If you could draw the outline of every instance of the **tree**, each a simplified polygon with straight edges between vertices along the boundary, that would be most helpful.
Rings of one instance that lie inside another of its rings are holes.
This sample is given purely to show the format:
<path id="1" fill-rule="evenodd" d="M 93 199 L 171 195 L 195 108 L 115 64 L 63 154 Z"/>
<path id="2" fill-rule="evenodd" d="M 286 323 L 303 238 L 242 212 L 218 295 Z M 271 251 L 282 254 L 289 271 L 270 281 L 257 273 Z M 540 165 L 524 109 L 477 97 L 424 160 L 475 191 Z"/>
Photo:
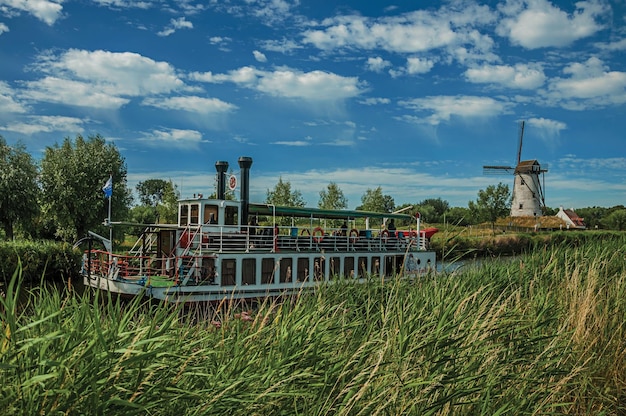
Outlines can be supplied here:
<path id="1" fill-rule="evenodd" d="M 380 186 L 373 190 L 368 188 L 365 193 L 361 198 L 361 206 L 357 207 L 358 210 L 377 212 L 390 213 L 394 211 L 395 203 L 392 197 L 388 195 L 383 195 L 381 186 Z M 379 221 L 374 221 L 369 225 L 380 225 Z"/>
<path id="2" fill-rule="evenodd" d="M 106 143 L 105 139 L 99 135 L 91 136 L 86 140 L 78 134 L 74 142 L 67 137 L 61 146 L 47 147 L 41 163 L 41 181 L 43 193 L 43 212 L 56 226 L 56 235 L 62 239 L 69 240 L 84 236 L 90 228 L 102 233 L 106 230 L 101 224 L 108 214 L 108 202 L 101 188 L 112 174 L 113 189 L 111 201 L 112 220 L 126 218 L 132 197 L 126 183 L 127 169 L 123 159 L 115 145 Z"/>
<path id="3" fill-rule="evenodd" d="M 281 176 L 278 182 L 274 189 L 270 191 L 268 188 L 267 192 L 266 203 L 282 206 L 295 207 L 305 207 L 305 201 L 303 200 L 301 192 L 297 190 L 291 190 L 291 183 L 288 181 L 283 181 Z"/>
<path id="4" fill-rule="evenodd" d="M 320 198 L 318 202 L 318 208 L 323 209 L 331 210 L 335 210 L 346 209 L 348 205 L 347 203 L 347 199 L 341 190 L 336 183 L 330 182 L 325 190 L 319 192 Z M 344 221 L 338 220 L 331 221 L 331 225 L 335 226 L 339 225 Z"/>
<path id="5" fill-rule="evenodd" d="M 479 190 L 477 202 L 469 201 L 468 205 L 472 214 L 484 221 L 489 221 L 494 229 L 496 220 L 500 217 L 507 216 L 510 210 L 510 203 L 511 195 L 508 185 L 504 185 L 503 183 L 499 183 L 497 186 L 489 185 L 486 190 Z"/>
<path id="6" fill-rule="evenodd" d="M 291 189 L 291 183 L 288 181 L 283 181 L 281 176 L 278 182 L 274 189 L 275 190 L 267 190 L 266 203 L 279 206 L 298 207 L 304 207 L 306 203 L 303 199 L 300 191 Z M 279 225 L 289 225 L 290 221 L 288 218 L 284 218 L 279 221 Z"/>
<path id="7" fill-rule="evenodd" d="M 39 190 L 37 182 L 38 169 L 30 154 L 26 152 L 24 144 L 19 143 L 13 147 L 8 146 L 4 138 L 0 135 L 0 220 L 7 239 L 12 240 L 14 236 L 14 229 L 17 224 L 25 228 L 29 228 L 39 213 L 39 206 L 38 202 Z"/>
<path id="8" fill-rule="evenodd" d="M 448 211 L 449 207 L 449 203 L 441 198 L 431 198 L 424 200 L 418 204 L 418 208 L 419 212 L 423 214 L 424 220 L 430 223 L 442 223 L 444 214 Z M 428 216 L 424 215 L 428 214 Z"/>
<path id="9" fill-rule="evenodd" d="M 468 208 L 460 207 L 451 207 L 445 214 L 445 221 L 450 224 L 461 226 L 465 226 L 467 225 L 474 224 L 472 216 L 470 211 Z"/>
<path id="10" fill-rule="evenodd" d="M 164 223 L 174 223 L 177 219 L 177 201 L 179 197 L 179 193 L 175 184 L 170 180 L 168 181 L 160 179 L 147 179 L 149 180 L 139 182 L 136 187 L 141 203 L 145 206 L 152 207 L 155 213 L 154 222 L 158 221 Z"/>
<path id="11" fill-rule="evenodd" d="M 367 211 L 378 212 L 385 212 L 390 213 L 394 211 L 395 205 L 394 199 L 390 196 L 386 195 L 383 195 L 381 186 L 380 186 L 373 190 L 368 188 L 365 193 L 361 198 L 362 205 L 356 209 Z"/>
<path id="12" fill-rule="evenodd" d="M 621 231 L 626 230 L 626 209 L 620 209 L 614 210 L 603 219 L 602 223 L 605 227 L 609 229 Z"/>

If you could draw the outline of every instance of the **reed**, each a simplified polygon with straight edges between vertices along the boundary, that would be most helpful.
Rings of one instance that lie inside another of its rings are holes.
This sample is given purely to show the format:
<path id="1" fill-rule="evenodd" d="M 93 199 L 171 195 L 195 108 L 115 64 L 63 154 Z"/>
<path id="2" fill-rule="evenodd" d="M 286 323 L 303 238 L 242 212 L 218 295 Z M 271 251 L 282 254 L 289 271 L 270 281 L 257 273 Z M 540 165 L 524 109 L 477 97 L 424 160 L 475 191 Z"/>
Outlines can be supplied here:
<path id="1" fill-rule="evenodd" d="M 264 415 L 269 414 L 343 415 L 454 414 L 623 414 L 626 410 L 626 339 L 624 319 L 626 315 L 626 239 L 618 238 L 598 244 L 583 241 L 578 247 L 544 247 L 510 261 L 490 261 L 409 281 L 373 279 L 365 285 L 343 280 L 312 293 L 261 302 L 252 307 L 232 302 L 192 309 L 140 301 L 123 302 L 98 293 L 35 289 L 26 304 L 17 303 L 19 270 L 15 273 L 1 301 L 0 370 L 4 382 L 0 388 L 0 406 L 11 414 L 202 414 Z"/>

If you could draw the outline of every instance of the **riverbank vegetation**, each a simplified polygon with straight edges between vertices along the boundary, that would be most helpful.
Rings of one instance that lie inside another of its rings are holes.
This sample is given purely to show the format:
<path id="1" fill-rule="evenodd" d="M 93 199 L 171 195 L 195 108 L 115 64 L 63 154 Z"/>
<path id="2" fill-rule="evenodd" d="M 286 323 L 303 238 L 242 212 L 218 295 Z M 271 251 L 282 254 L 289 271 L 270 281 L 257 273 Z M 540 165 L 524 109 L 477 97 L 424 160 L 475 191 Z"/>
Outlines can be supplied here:
<path id="1" fill-rule="evenodd" d="M 34 289 L 27 304 L 17 302 L 19 281 L 16 275 L 1 301 L 0 368 L 0 406 L 9 414 L 146 414 L 165 415 L 228 414 L 239 415 L 262 414 L 421 414 L 598 414 L 617 415 L 626 413 L 626 258 L 626 238 L 618 233 L 601 242 L 584 238 L 578 245 L 552 243 L 509 261 L 483 262 L 415 280 L 372 281 L 365 285 L 346 281 L 281 302 L 269 300 L 248 310 L 237 304 L 205 306 L 182 310 L 174 305 L 122 302 L 88 292 Z"/>

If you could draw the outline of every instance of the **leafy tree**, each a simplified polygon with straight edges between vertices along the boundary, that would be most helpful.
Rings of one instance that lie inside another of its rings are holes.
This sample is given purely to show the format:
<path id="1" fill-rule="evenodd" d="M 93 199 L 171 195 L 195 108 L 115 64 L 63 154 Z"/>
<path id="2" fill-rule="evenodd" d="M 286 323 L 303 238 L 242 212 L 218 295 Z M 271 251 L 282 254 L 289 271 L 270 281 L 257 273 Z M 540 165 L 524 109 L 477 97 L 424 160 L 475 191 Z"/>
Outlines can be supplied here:
<path id="1" fill-rule="evenodd" d="M 589 228 L 603 227 L 604 225 L 602 219 L 609 215 L 609 209 L 604 207 L 599 207 L 595 206 L 586 208 L 576 209 L 577 215 L 584 219 L 586 226 Z"/>
<path id="2" fill-rule="evenodd" d="M 348 205 L 348 201 L 343 192 L 336 183 L 330 182 L 325 190 L 319 191 L 320 198 L 318 202 L 318 207 L 322 209 L 346 209 Z"/>
<path id="3" fill-rule="evenodd" d="M 283 181 L 281 177 L 273 190 L 267 190 L 266 203 L 282 206 L 297 207 L 305 207 L 305 202 L 300 191 L 291 189 L 291 183 L 288 181 Z"/>
<path id="4" fill-rule="evenodd" d="M 318 207 L 321 209 L 328 209 L 333 210 L 346 209 L 348 205 L 347 199 L 341 190 L 336 183 L 330 182 L 325 190 L 319 192 L 320 198 L 318 202 Z M 329 222 L 333 226 L 338 227 L 344 221 L 338 220 L 333 220 Z"/>
<path id="5" fill-rule="evenodd" d="M 418 206 L 419 211 L 422 215 L 425 221 L 432 223 L 442 223 L 444 214 L 448 211 L 449 207 L 449 203 L 441 198 L 429 198 L 431 199 L 426 199 L 419 203 Z"/>
<path id="6" fill-rule="evenodd" d="M 393 212 L 395 207 L 395 203 L 392 197 L 388 195 L 383 195 L 381 186 L 380 186 L 373 190 L 368 188 L 365 193 L 361 198 L 361 206 L 357 207 L 358 210 L 377 212 L 385 212 L 389 213 Z"/>
<path id="7" fill-rule="evenodd" d="M 114 144 L 107 144 L 101 135 L 91 136 L 86 140 L 79 134 L 74 141 L 66 137 L 61 147 L 57 144 L 51 147 L 47 147 L 41 163 L 41 182 L 43 190 L 43 212 L 56 226 L 56 235 L 66 240 L 70 240 L 84 236 L 89 229 L 94 229 L 103 234 L 106 230 L 101 224 L 108 214 L 108 202 L 101 188 L 112 174 L 113 186 L 111 201 L 112 220 L 126 218 L 132 197 L 126 183 L 127 170 L 123 158 Z"/>
<path id="8" fill-rule="evenodd" d="M 383 195 L 381 186 L 380 186 L 373 190 L 368 188 L 365 193 L 361 198 L 361 206 L 356 209 L 367 211 L 378 212 L 385 212 L 390 213 L 394 211 L 395 205 L 394 201 L 392 197 L 388 195 Z"/>
<path id="9" fill-rule="evenodd" d="M 626 209 L 618 209 L 614 210 L 603 219 L 602 223 L 605 227 L 609 229 L 621 231 L 626 230 Z"/>
<path id="10" fill-rule="evenodd" d="M 157 222 L 157 214 L 156 210 L 152 207 L 147 205 L 138 205 L 140 206 L 135 206 L 130 209 L 130 218 L 131 222 L 139 224 L 151 224 Z M 130 230 L 131 234 L 139 237 L 145 228 L 141 226 L 133 226 Z"/>
<path id="11" fill-rule="evenodd" d="M 445 222 L 455 225 L 462 226 L 470 225 L 475 223 L 473 220 L 470 210 L 468 208 L 460 207 L 451 207 L 445 214 Z"/>
<path id="12" fill-rule="evenodd" d="M 305 202 L 300 191 L 291 189 L 291 183 L 288 181 L 283 181 L 281 176 L 277 184 L 273 190 L 267 190 L 266 203 L 279 206 L 298 207 L 304 207 L 306 203 Z M 279 221 L 280 225 L 288 225 L 292 222 L 288 218 L 284 218 Z"/>
<path id="13" fill-rule="evenodd" d="M 497 186 L 489 185 L 486 190 L 480 190 L 478 193 L 478 199 L 475 201 L 469 201 L 469 210 L 478 218 L 483 221 L 489 221 L 494 229 L 496 220 L 500 217 L 508 215 L 510 208 L 510 204 L 511 194 L 508 186 L 500 182 Z"/>
<path id="14" fill-rule="evenodd" d="M 26 152 L 24 144 L 19 143 L 12 147 L 8 146 L 4 138 L 0 135 L 0 220 L 7 239 L 12 240 L 14 236 L 14 227 L 19 224 L 23 228 L 29 228 L 39 213 L 39 207 L 38 200 L 39 190 L 37 182 L 38 169 L 30 154 Z"/>
<path id="15" fill-rule="evenodd" d="M 152 207 L 155 213 L 153 220 L 154 222 L 173 223 L 177 221 L 177 202 L 179 197 L 179 193 L 175 184 L 170 180 L 168 181 L 160 179 L 148 179 L 148 180 L 137 183 L 136 187 L 141 203 L 145 206 Z"/>

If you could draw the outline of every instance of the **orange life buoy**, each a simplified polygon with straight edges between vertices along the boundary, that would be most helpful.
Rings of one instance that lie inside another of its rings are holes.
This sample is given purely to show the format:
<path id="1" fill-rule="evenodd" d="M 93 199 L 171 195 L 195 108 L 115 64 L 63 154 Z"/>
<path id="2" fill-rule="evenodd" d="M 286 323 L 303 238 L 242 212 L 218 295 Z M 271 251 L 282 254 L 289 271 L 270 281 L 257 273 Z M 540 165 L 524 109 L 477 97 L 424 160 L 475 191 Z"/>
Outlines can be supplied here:
<path id="1" fill-rule="evenodd" d="M 410 232 L 410 237 L 417 237 L 417 232 L 414 230 Z"/>
<path id="2" fill-rule="evenodd" d="M 316 227 L 313 231 L 312 237 L 314 242 L 319 243 L 323 240 L 324 231 L 323 230 L 321 227 Z M 319 237 L 318 235 L 319 233 Z"/>
<path id="3" fill-rule="evenodd" d="M 359 233 L 357 229 L 351 229 L 349 233 L 349 239 L 352 244 L 356 243 L 359 237 Z"/>

